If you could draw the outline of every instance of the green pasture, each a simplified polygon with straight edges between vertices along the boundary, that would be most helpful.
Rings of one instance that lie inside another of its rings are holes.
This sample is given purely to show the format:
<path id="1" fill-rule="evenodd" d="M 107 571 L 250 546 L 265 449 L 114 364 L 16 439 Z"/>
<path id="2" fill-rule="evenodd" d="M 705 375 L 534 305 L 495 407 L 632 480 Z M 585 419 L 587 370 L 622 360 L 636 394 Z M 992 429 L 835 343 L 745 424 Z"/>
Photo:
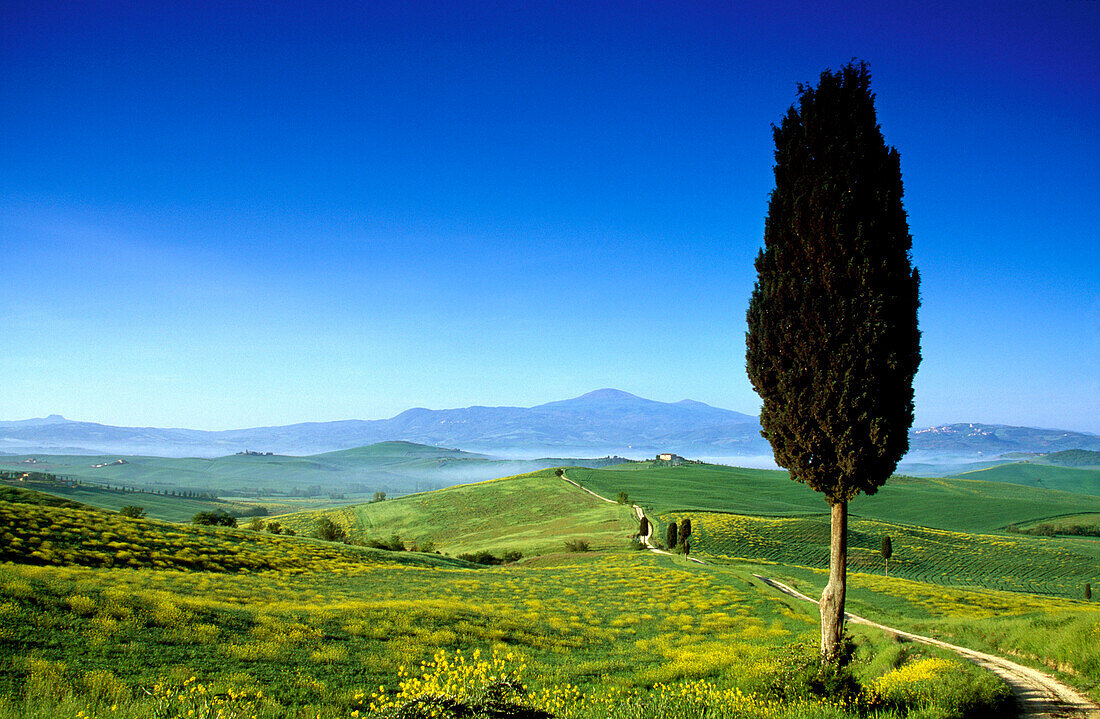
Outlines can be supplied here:
<path id="1" fill-rule="evenodd" d="M 1100 497 L 1100 468 L 1066 467 L 1042 463 L 1017 462 L 964 473 L 957 476 L 960 478 L 1012 484 Z"/>
<path id="2" fill-rule="evenodd" d="M 207 500 L 139 492 L 122 491 L 115 489 L 106 489 L 99 486 L 82 484 L 75 487 L 59 484 L 52 484 L 47 487 L 42 487 L 42 492 L 92 507 L 116 511 L 127 505 L 139 506 L 145 509 L 147 517 L 176 522 L 188 522 L 197 512 L 210 511 L 240 512 L 254 506 L 250 503 Z"/>
<path id="3" fill-rule="evenodd" d="M 1060 516 L 1042 520 L 1024 523 L 1018 526 L 1022 529 L 1051 528 L 1056 533 L 1063 532 L 1068 528 L 1087 527 L 1100 533 L 1100 513 L 1083 513 Z M 1100 539 L 1100 535 L 1095 538 Z"/>
<path id="4" fill-rule="evenodd" d="M 407 442 L 384 442 L 367 446 L 302 457 L 278 455 L 232 455 L 215 458 L 174 458 L 135 456 L 33 455 L 37 462 L 31 466 L 23 462 L 29 456 L 0 456 L 0 469 L 43 472 L 74 478 L 86 483 L 147 489 L 156 491 L 177 489 L 210 490 L 226 495 L 266 496 L 310 492 L 336 503 L 340 495 L 370 495 L 377 491 L 398 494 L 431 490 L 461 483 L 486 480 L 569 463 L 599 466 L 618 460 L 604 459 L 566 460 L 562 459 L 504 460 L 458 450 L 434 447 Z M 122 457 L 126 464 L 114 463 Z"/>
<path id="5" fill-rule="evenodd" d="M 699 566 L 642 552 L 557 554 L 506 567 L 478 568 L 445 558 L 373 551 L 291 537 L 199 528 L 183 533 L 173 525 L 63 508 L 43 507 L 36 521 L 26 505 L 2 504 L 5 528 L 27 525 L 18 537 L 40 537 L 38 555 L 8 554 L 0 572 L 0 716 L 235 717 L 344 717 L 366 715 L 374 697 L 395 697 L 403 665 L 413 672 L 439 655 L 521 679 L 532 704 L 553 709 L 559 717 L 635 716 L 647 702 L 684 701 L 660 716 L 700 717 L 723 711 L 730 716 L 853 719 L 865 710 L 813 695 L 792 680 L 801 661 L 812 661 L 817 628 L 812 606 L 800 607 L 759 586 L 744 569 Z M 1007 694 L 997 681 L 964 663 L 930 650 L 897 648 L 879 632 L 856 630 L 861 651 L 855 669 L 884 719 L 938 707 L 938 716 L 953 717 L 966 702 L 998 707 Z M 79 566 L 80 557 L 94 556 L 96 543 L 113 541 L 141 562 L 128 566 Z M 178 546 L 177 555 L 205 558 L 190 567 L 146 558 Z"/>
<path id="6" fill-rule="evenodd" d="M 420 543 L 430 539 L 439 550 L 454 554 L 487 550 L 497 553 L 509 549 L 518 550 L 526 556 L 562 551 L 565 541 L 579 539 L 587 541 L 594 550 L 627 550 L 630 536 L 637 532 L 637 523 L 628 507 L 604 502 L 562 480 L 551 469 L 493 481 L 460 486 L 378 502 L 278 516 L 274 519 L 302 534 L 311 534 L 319 517 L 326 516 L 345 528 L 351 540 L 386 539 L 393 535 Z"/>
<path id="7" fill-rule="evenodd" d="M 1053 674 L 1086 692 L 1100 703 L 1100 609 L 1100 601 L 1087 602 L 1080 598 L 1053 597 L 989 589 L 945 587 L 893 576 L 886 578 L 879 573 L 849 572 L 847 591 L 847 611 L 885 624 L 971 648 L 998 654 Z M 759 564 L 752 572 L 778 578 L 816 599 L 827 582 L 827 570 L 770 564 Z"/>
<path id="8" fill-rule="evenodd" d="M 784 516 L 827 514 L 827 506 L 821 495 L 790 479 L 786 471 L 735 468 L 716 465 L 686 465 L 662 468 L 632 468 L 627 464 L 621 468 L 599 469 L 569 468 L 566 475 L 603 496 L 613 497 L 625 490 L 633 500 L 657 515 L 671 511 L 716 511 L 747 515 Z M 849 504 L 852 517 L 966 532 L 992 532 L 1008 525 L 1073 513 L 1100 512 L 1100 498 L 1016 484 L 952 478 L 926 478 L 894 476 L 873 496 L 859 496 Z M 1058 467 L 1044 467 L 1054 472 L 1073 471 Z"/>
<path id="9" fill-rule="evenodd" d="M 882 537 L 891 536 L 893 555 L 889 563 L 890 575 L 935 584 L 1017 591 L 1071 598 L 1081 597 L 1085 582 L 1100 586 L 1100 542 L 1089 539 L 973 534 L 854 518 L 849 522 L 848 545 L 849 571 L 884 574 L 887 566 L 880 552 Z M 828 568 L 830 532 L 828 517 L 756 517 L 717 513 L 671 513 L 660 518 L 671 521 L 690 516 L 692 524 L 691 554 L 716 561 L 765 560 L 779 564 L 819 568 Z"/>

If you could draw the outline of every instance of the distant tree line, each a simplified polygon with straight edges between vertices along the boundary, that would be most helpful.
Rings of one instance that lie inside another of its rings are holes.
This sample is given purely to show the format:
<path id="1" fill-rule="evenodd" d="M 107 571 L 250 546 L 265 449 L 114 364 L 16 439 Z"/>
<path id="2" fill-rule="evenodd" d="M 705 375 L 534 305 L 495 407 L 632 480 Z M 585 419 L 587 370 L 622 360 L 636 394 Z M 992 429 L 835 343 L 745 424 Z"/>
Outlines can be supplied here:
<path id="1" fill-rule="evenodd" d="M 1021 534 L 1052 537 L 1061 535 L 1066 536 L 1100 536 L 1100 526 L 1080 524 L 1064 525 L 1058 525 L 1050 523 L 1045 523 L 1029 527 L 1023 528 L 1013 524 L 1007 526 L 1005 531 Z"/>

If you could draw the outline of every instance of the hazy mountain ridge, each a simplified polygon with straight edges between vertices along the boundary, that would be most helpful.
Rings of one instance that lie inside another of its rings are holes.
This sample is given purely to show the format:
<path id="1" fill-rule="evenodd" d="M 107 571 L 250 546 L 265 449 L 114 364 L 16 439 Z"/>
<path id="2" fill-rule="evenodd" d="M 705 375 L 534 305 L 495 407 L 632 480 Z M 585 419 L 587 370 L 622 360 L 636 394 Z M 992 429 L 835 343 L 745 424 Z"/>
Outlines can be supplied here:
<path id="1" fill-rule="evenodd" d="M 603 389 L 570 399 L 529 407 L 473 407 L 439 410 L 412 408 L 389 419 L 315 422 L 220 431 L 173 428 L 123 427 L 67 420 L 55 414 L 43 419 L 0 422 L 0 450 L 12 453 L 99 454 L 106 453 L 212 457 L 250 450 L 302 455 L 326 452 L 397 440 L 486 452 L 565 452 L 582 450 L 589 454 L 628 453 L 642 456 L 660 451 L 709 456 L 770 455 L 770 447 L 761 436 L 757 417 L 688 400 L 666 404 L 617 390 Z M 1073 449 L 1100 450 L 1100 436 L 1063 430 L 962 423 L 914 430 L 911 436 L 911 453 L 989 456 L 1012 452 L 1049 452 Z"/>

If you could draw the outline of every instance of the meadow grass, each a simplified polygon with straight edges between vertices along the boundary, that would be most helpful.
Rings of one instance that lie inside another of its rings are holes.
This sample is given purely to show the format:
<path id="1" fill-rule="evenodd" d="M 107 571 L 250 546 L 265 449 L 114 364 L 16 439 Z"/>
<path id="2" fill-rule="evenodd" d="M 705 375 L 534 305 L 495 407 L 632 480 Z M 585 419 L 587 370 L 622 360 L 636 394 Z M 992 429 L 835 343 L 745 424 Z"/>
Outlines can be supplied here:
<path id="1" fill-rule="evenodd" d="M 888 566 L 890 575 L 936 584 L 968 586 L 1055 595 L 1070 598 L 1081 597 L 1085 583 L 1100 584 L 1100 541 L 1089 539 L 973 534 L 861 519 L 851 519 L 848 531 L 848 568 L 854 572 L 885 574 L 886 564 L 880 552 L 882 537 L 890 535 L 894 552 Z M 830 529 L 828 517 L 755 517 L 731 514 L 698 512 L 661 515 L 659 524 L 690 517 L 692 524 L 691 553 L 719 561 L 735 559 L 763 559 L 778 563 L 818 568 L 828 567 Z"/>
<path id="2" fill-rule="evenodd" d="M 1016 462 L 968 472 L 956 476 L 967 479 L 1017 484 L 1089 495 L 1100 496 L 1100 468 L 1071 468 L 1039 463 Z"/>
<path id="3" fill-rule="evenodd" d="M 1023 529 L 1048 528 L 1056 533 L 1072 528 L 1085 527 L 1096 531 L 1100 535 L 1100 513 L 1083 513 L 1081 514 L 1073 514 L 1041 520 L 1022 523 L 1019 527 Z"/>
<path id="4" fill-rule="evenodd" d="M 791 516 L 829 513 L 823 496 L 794 481 L 783 471 L 736 468 L 713 465 L 685 465 L 674 467 L 640 467 L 625 465 L 607 469 L 568 468 L 568 476 L 603 496 L 615 497 L 620 490 L 655 514 L 677 511 L 715 511 L 746 515 Z M 1011 524 L 1074 513 L 1100 512 L 1100 498 L 1016 484 L 947 478 L 926 478 L 894 476 L 873 496 L 857 496 L 848 507 L 853 517 L 967 532 L 992 532 Z M 1060 467 L 1044 467 L 1055 471 Z"/>
<path id="5" fill-rule="evenodd" d="M 33 525 L 19 535 L 48 537 L 56 564 L 30 565 L 13 553 L 0 568 L 0 696 L 0 716 L 62 716 L 345 717 L 385 711 L 384 702 L 410 703 L 401 681 L 449 681 L 458 654 L 509 657 L 489 678 L 514 670 L 527 686 L 515 700 L 524 706 L 550 708 L 560 717 L 622 716 L 855 717 L 874 705 L 892 717 L 931 705 L 944 716 L 959 716 L 961 693 L 985 707 L 1004 701 L 1004 688 L 962 665 L 932 673 L 968 678 L 949 692 L 912 689 L 932 675 L 914 671 L 873 692 L 875 679 L 936 655 L 915 653 L 887 666 L 864 658 L 857 665 L 867 690 L 860 698 L 823 699 L 794 680 L 803 659 L 812 657 L 817 622 L 810 612 L 758 587 L 746 571 L 700 566 L 640 552 L 550 555 L 507 567 L 475 568 L 442 558 L 371 551 L 300 539 L 196 528 L 188 533 L 164 524 L 59 508 L 37 508 L 51 520 L 48 528 L 2 503 L 7 531 L 16 523 Z M 95 523 L 101 537 L 118 536 L 134 557 L 152 553 L 156 532 L 207 560 L 184 571 L 150 563 L 129 566 L 63 566 L 81 558 L 81 545 L 96 536 L 64 539 L 80 522 Z M 860 635 L 867 657 L 880 655 L 881 634 Z M 484 699 L 493 686 L 472 687 Z"/>
<path id="6" fill-rule="evenodd" d="M 587 541 L 593 550 L 628 549 L 630 536 L 637 532 L 637 523 L 628 507 L 603 502 L 563 481 L 550 469 L 524 475 L 467 485 L 380 502 L 278 516 L 276 520 L 302 534 L 312 533 L 318 518 L 325 516 L 345 528 L 352 540 L 387 539 L 393 534 L 420 543 L 430 539 L 437 549 L 454 554 L 484 550 L 492 551 L 517 550 L 528 556 L 562 551 L 565 541 L 579 539 Z"/>
<path id="7" fill-rule="evenodd" d="M 875 621 L 971 648 L 999 654 L 1056 674 L 1065 681 L 1076 686 L 1100 703 L 1100 602 L 986 589 L 969 589 L 935 586 L 902 578 L 855 572 L 849 574 L 847 589 L 847 610 Z M 825 570 L 793 567 L 788 565 L 768 564 L 758 566 L 754 571 L 762 575 L 780 578 L 812 597 L 818 597 L 828 579 Z"/>

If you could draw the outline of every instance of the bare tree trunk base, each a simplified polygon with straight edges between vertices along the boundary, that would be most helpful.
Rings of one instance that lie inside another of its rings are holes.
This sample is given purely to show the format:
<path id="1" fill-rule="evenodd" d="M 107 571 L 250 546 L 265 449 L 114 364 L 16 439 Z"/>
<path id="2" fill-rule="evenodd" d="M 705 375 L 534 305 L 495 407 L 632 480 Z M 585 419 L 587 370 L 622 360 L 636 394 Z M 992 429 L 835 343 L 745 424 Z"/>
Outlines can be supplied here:
<path id="1" fill-rule="evenodd" d="M 821 617 L 821 658 L 827 661 L 835 659 L 841 644 L 844 628 L 843 620 L 846 589 L 847 533 L 847 502 L 836 502 L 831 508 L 830 567 L 830 575 L 828 583 L 823 591 L 819 605 Z"/>

